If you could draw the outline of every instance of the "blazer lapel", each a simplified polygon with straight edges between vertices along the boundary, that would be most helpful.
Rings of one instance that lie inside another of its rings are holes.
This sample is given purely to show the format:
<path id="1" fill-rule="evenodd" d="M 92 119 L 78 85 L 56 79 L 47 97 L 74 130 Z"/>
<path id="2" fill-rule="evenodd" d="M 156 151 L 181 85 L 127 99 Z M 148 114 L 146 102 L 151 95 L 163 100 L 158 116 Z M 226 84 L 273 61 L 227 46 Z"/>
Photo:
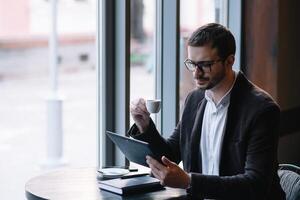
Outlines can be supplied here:
<path id="1" fill-rule="evenodd" d="M 202 126 L 203 117 L 205 108 L 207 102 L 205 98 L 204 97 L 200 103 L 199 103 L 193 127 L 190 140 L 190 145 L 191 151 L 190 155 L 191 167 L 190 171 L 193 172 L 202 172 L 202 158 L 200 148 L 200 141 Z"/>
<path id="2" fill-rule="evenodd" d="M 233 139 L 236 128 L 239 123 L 238 112 L 240 109 L 239 99 L 242 98 L 241 96 L 245 87 L 247 81 L 242 72 L 239 72 L 234 86 L 231 92 L 230 99 L 230 104 L 227 113 L 227 120 L 224 134 L 223 139 L 222 147 L 221 151 L 219 169 L 219 173 L 220 175 L 224 175 L 224 165 L 226 162 L 226 153 L 225 149 L 228 145 L 228 142 Z"/>

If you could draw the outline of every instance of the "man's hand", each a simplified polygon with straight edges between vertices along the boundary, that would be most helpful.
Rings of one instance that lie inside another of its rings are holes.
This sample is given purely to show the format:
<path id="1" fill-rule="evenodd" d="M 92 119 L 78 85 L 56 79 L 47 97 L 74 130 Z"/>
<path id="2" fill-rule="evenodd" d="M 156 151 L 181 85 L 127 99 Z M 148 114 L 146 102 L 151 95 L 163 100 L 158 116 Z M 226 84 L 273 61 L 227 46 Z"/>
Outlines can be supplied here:
<path id="1" fill-rule="evenodd" d="M 146 131 L 149 125 L 150 121 L 150 114 L 147 110 L 145 102 L 146 101 L 142 98 L 135 100 L 131 102 L 130 109 L 131 114 L 140 132 L 142 133 Z"/>
<path id="2" fill-rule="evenodd" d="M 147 163 L 151 169 L 151 171 L 156 178 L 160 180 L 161 185 L 177 188 L 180 188 L 187 189 L 190 183 L 190 178 L 188 174 L 183 170 L 175 163 L 169 160 L 164 156 L 161 158 L 163 165 L 156 160 L 149 156 L 146 156 L 146 161 Z"/>

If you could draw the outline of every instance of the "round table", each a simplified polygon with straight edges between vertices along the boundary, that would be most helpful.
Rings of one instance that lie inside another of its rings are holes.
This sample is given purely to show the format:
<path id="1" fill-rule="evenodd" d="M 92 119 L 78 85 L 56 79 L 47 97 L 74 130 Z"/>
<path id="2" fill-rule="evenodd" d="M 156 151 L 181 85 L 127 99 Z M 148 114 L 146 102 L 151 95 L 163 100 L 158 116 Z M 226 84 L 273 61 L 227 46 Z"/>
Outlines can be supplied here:
<path id="1" fill-rule="evenodd" d="M 166 190 L 159 191 L 142 194 L 138 194 L 127 196 L 122 196 L 101 190 L 98 188 L 97 171 L 95 168 L 79 168 L 75 169 L 63 169 L 44 174 L 33 178 L 28 181 L 25 186 L 25 190 L 26 196 L 28 200 L 42 200 L 46 199 L 57 200 L 66 200 L 70 199 L 75 200 L 109 200 L 120 199 L 133 200 L 144 199 L 142 200 L 151 199 L 159 200 L 166 199 L 177 199 L 175 200 L 183 199 L 187 199 L 185 190 L 180 189 L 166 188 Z"/>

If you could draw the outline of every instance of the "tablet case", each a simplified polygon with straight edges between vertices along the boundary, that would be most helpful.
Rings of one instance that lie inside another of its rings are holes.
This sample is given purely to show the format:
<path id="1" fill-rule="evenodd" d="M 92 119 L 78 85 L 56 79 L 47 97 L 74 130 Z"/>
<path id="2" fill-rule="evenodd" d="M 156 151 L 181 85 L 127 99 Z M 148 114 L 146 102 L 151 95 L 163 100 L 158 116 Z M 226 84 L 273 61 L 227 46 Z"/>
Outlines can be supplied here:
<path id="1" fill-rule="evenodd" d="M 109 138 L 116 144 L 123 153 L 127 159 L 131 161 L 147 167 L 149 166 L 146 162 L 146 156 L 148 155 L 152 157 L 158 161 L 161 162 L 161 157 L 163 156 L 158 153 L 152 148 L 150 146 L 147 142 L 142 141 L 127 137 L 122 136 L 117 134 L 110 131 L 105 132 Z"/>

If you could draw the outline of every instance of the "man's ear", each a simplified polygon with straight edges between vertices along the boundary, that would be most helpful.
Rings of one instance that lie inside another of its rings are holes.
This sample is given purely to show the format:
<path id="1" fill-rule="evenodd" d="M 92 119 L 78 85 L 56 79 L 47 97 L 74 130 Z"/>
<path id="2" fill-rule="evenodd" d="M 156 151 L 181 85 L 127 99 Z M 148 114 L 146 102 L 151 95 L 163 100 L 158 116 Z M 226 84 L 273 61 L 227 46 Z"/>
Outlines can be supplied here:
<path id="1" fill-rule="evenodd" d="M 235 59 L 235 57 L 232 53 L 231 55 L 229 55 L 225 61 L 225 64 L 228 66 L 232 67 L 234 63 Z"/>

